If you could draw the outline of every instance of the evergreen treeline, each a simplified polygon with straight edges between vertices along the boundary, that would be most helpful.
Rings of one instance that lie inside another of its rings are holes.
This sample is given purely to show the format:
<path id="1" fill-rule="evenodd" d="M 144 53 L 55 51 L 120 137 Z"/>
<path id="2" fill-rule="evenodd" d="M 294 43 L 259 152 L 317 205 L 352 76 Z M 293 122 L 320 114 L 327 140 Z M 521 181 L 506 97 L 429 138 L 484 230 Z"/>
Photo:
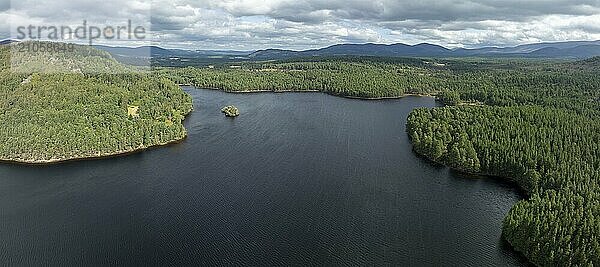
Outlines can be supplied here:
<path id="1" fill-rule="evenodd" d="M 10 68 L 13 73 L 85 73 L 89 74 L 96 73 L 122 73 L 133 72 L 132 68 L 121 64 L 114 59 L 108 52 L 102 51 L 89 46 L 85 46 L 51 42 L 26 41 L 24 42 L 16 43 L 3 47 L 3 53 L 8 52 Z"/>
<path id="2" fill-rule="evenodd" d="M 591 117 L 569 110 L 528 105 L 504 107 L 484 106 L 454 106 L 431 109 L 420 109 L 413 111 L 409 117 L 407 130 L 417 152 L 434 160 L 464 171 L 512 178 L 529 193 L 530 197 L 516 204 L 505 218 L 503 232 L 506 239 L 518 250 L 522 252 L 535 264 L 546 266 L 588 266 L 600 264 L 600 119 L 595 116 Z"/>
<path id="3" fill-rule="evenodd" d="M 57 70 L 49 69 L 45 70 L 28 68 L 15 70 L 9 60 L 15 53 L 10 53 L 10 47 L 0 47 L 0 59 L 2 66 L 0 73 L 0 128 L 0 159 L 5 160 L 29 162 L 39 162 L 98 156 L 130 151 L 181 139 L 186 133 L 182 123 L 184 116 L 192 110 L 191 98 L 170 80 L 143 73 L 104 74 L 94 71 L 116 66 L 112 59 L 99 60 L 103 57 L 92 56 L 89 62 L 87 56 L 60 55 L 70 60 L 65 61 L 59 56 L 38 54 L 39 58 L 33 59 L 34 55 L 25 55 L 21 58 L 33 58 L 31 65 L 50 67 L 50 59 L 60 62 Z M 78 47 L 80 53 L 87 53 L 88 48 Z M 131 106 L 137 108 L 133 114 L 128 110 Z M 79 71 L 64 72 L 74 68 Z M 92 73 L 83 72 L 88 70 Z"/>
<path id="4" fill-rule="evenodd" d="M 324 59 L 318 62 L 310 61 L 288 62 L 246 63 L 239 65 L 224 65 L 211 68 L 192 68 L 160 69 L 158 73 L 180 84 L 190 84 L 202 88 L 221 89 L 227 91 L 241 91 L 264 90 L 270 91 L 307 90 L 316 90 L 335 95 L 370 98 L 385 97 L 395 97 L 407 94 L 439 94 L 443 92 L 452 92 L 451 103 L 475 101 L 490 105 L 508 106 L 519 105 L 540 105 L 571 109 L 580 112 L 588 112 L 600 109 L 600 76 L 597 69 L 578 63 L 583 68 L 574 68 L 571 63 L 557 62 L 513 61 L 500 61 L 482 60 L 478 61 L 460 60 L 406 60 L 400 61 L 353 58 L 351 59 Z"/>
<path id="5" fill-rule="evenodd" d="M 231 92 L 260 90 L 275 91 L 299 91 L 316 90 L 335 95 L 370 98 L 403 96 L 408 93 L 424 93 L 437 91 L 440 78 L 426 70 L 406 65 L 387 64 L 383 63 L 379 64 L 358 62 L 291 62 L 293 63 L 264 64 L 254 63 L 241 66 L 228 66 L 212 69 L 191 67 L 176 69 L 164 69 L 159 72 L 180 84 L 191 84 L 197 87 L 219 89 Z"/>

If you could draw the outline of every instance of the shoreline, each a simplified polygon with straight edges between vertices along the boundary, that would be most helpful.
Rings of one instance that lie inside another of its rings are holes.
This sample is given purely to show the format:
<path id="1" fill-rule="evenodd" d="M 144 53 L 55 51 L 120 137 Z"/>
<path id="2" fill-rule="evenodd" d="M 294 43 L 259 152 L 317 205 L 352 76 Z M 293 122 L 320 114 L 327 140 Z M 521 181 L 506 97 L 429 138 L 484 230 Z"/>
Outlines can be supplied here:
<path id="1" fill-rule="evenodd" d="M 228 91 L 220 89 L 209 89 L 212 90 L 219 90 L 227 93 L 240 94 L 260 93 L 309 93 L 322 92 L 318 90 L 276 90 L 278 91 L 270 90 L 250 90 L 232 91 Z"/>
<path id="2" fill-rule="evenodd" d="M 202 89 L 220 91 L 227 93 L 237 94 L 268 93 L 321 93 L 337 97 L 345 98 L 349 99 L 366 100 L 388 100 L 401 99 L 407 97 L 427 97 L 436 98 L 435 94 L 428 94 L 408 93 L 398 96 L 374 97 L 365 97 L 336 94 L 319 90 L 312 89 L 310 90 L 251 90 L 229 91 L 221 88 L 199 87 L 194 85 L 184 84 L 179 84 L 179 86 L 184 87 L 192 87 L 195 89 Z"/>
<path id="3" fill-rule="evenodd" d="M 98 160 L 125 156 L 140 153 L 150 149 L 158 148 L 176 144 L 183 142 L 187 137 L 187 129 L 183 126 L 185 131 L 184 136 L 181 138 L 157 144 L 113 152 L 108 152 L 92 155 L 68 157 L 69 158 L 56 158 L 44 160 L 34 160 L 10 159 L 0 158 L 0 164 L 11 164 L 31 166 L 44 166 L 53 165 L 70 162 Z M 208 88 L 198 87 L 194 85 L 186 84 L 177 84 L 181 87 L 192 87 L 195 89 L 201 89 L 221 91 L 227 93 L 235 94 L 284 93 L 322 93 L 333 96 L 343 98 L 369 101 L 401 99 L 407 97 L 436 97 L 432 94 L 420 94 L 408 93 L 400 96 L 380 97 L 363 97 L 339 95 L 334 94 L 317 90 L 251 90 L 229 91 L 217 88 Z M 185 113 L 183 124 L 188 115 L 194 110 L 192 109 L 186 115 Z M 432 161 L 438 164 L 448 166 L 440 162 Z M 432 160 L 425 156 L 421 155 L 429 160 Z M 461 170 L 456 170 L 461 172 Z"/>
<path id="4" fill-rule="evenodd" d="M 110 152 L 102 153 L 97 155 L 93 155 L 77 157 L 63 158 L 59 159 L 41 160 L 33 160 L 11 159 L 0 159 L 0 163 L 7 164 L 12 164 L 30 166 L 46 166 L 55 165 L 63 163 L 81 161 L 87 161 L 104 159 L 120 157 L 140 153 L 147 150 L 168 146 L 181 143 L 187 139 L 187 130 L 185 135 L 179 139 L 148 146 L 141 146 L 137 148 L 133 149 L 125 150 L 114 152 Z"/>
<path id="5" fill-rule="evenodd" d="M 360 97 L 354 96 L 334 95 L 332 94 L 330 95 L 337 96 L 351 99 L 368 100 L 387 100 L 400 99 L 408 97 L 428 97 L 435 98 L 435 95 L 431 94 L 421 94 L 407 93 L 400 96 L 379 97 Z"/>
<path id="6" fill-rule="evenodd" d="M 11 159 L 6 159 L 0 158 L 0 164 L 7 164 L 27 166 L 48 166 L 71 162 L 84 161 L 88 161 L 106 159 L 126 156 L 143 152 L 147 150 L 164 147 L 181 143 L 187 139 L 188 135 L 187 129 L 185 127 L 185 122 L 187 118 L 194 110 L 193 103 L 192 104 L 192 108 L 184 115 L 184 119 L 182 121 L 182 125 L 184 132 L 183 136 L 180 138 L 157 144 L 146 146 L 141 146 L 132 149 L 113 152 L 107 152 L 94 155 L 64 158 L 45 160 L 33 160 Z"/>
<path id="7" fill-rule="evenodd" d="M 512 177 L 493 174 L 481 172 L 475 173 L 468 171 L 463 170 L 459 168 L 452 167 L 442 162 L 432 159 L 426 155 L 419 152 L 415 150 L 413 145 L 412 151 L 420 158 L 434 164 L 447 168 L 451 171 L 453 171 L 466 176 L 477 177 L 480 179 L 488 179 L 495 180 L 499 182 L 507 183 L 511 186 L 514 187 L 518 194 L 521 198 L 520 201 L 528 201 L 531 197 L 531 193 L 527 190 L 521 185 Z M 520 257 L 525 260 L 529 263 L 532 261 L 525 255 L 523 251 L 519 250 L 512 244 L 511 240 L 507 239 L 504 233 L 504 222 L 502 222 L 501 231 L 501 238 L 502 242 L 506 242 L 510 249 Z M 511 211 L 513 207 L 514 208 L 517 203 L 516 203 L 511 206 Z M 506 213 L 503 220 L 509 215 Z M 412 146 L 412 139 L 411 144 Z"/>
<path id="8" fill-rule="evenodd" d="M 200 87 L 195 85 L 189 84 L 179 84 L 180 87 L 192 87 L 192 89 L 201 89 L 219 91 L 227 93 L 237 94 L 268 93 L 319 93 L 323 91 L 317 90 L 312 89 L 310 90 L 268 90 L 264 89 L 258 90 L 242 90 L 232 91 L 219 88 L 207 87 Z"/>
<path id="9" fill-rule="evenodd" d="M 513 178 L 508 176 L 504 176 L 490 173 L 480 172 L 476 172 L 476 173 L 468 171 L 458 168 L 450 166 L 443 162 L 436 160 L 432 159 L 426 155 L 415 150 L 411 140 L 411 146 L 413 146 L 412 150 L 418 157 L 438 165 L 443 166 L 453 171 L 464 175 L 489 179 L 502 180 L 503 182 L 507 182 L 513 184 L 516 188 L 519 193 L 523 195 L 523 199 L 526 199 L 530 197 L 530 193 Z"/>

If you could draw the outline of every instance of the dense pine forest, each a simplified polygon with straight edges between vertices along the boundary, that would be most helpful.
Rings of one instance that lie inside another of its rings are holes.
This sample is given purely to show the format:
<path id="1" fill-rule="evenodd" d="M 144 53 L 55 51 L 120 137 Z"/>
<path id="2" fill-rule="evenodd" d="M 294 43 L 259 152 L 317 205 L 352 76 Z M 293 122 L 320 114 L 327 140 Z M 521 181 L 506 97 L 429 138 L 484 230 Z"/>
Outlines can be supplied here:
<path id="1" fill-rule="evenodd" d="M 367 98 L 398 97 L 407 94 L 432 94 L 445 103 L 447 107 L 415 110 L 409 117 L 407 129 L 417 153 L 461 171 L 502 177 L 516 181 L 529 195 L 514 206 L 505 219 L 503 232 L 505 238 L 534 264 L 545 266 L 563 266 L 600 265 L 600 58 L 574 62 L 558 61 L 527 61 L 512 59 L 468 59 L 454 60 L 355 58 L 327 58 L 277 62 L 249 63 L 198 68 L 160 69 L 158 73 L 179 83 L 230 91 L 254 91 L 316 90 L 335 95 Z"/>
<path id="2" fill-rule="evenodd" d="M 598 69 L 592 66 L 594 61 L 572 63 L 568 62 L 475 59 L 447 60 L 393 59 L 364 58 L 325 58 L 286 62 L 245 63 L 238 65 L 225 65 L 200 68 L 191 67 L 183 68 L 165 68 L 157 70 L 160 74 L 180 84 L 190 84 L 202 88 L 220 89 L 231 92 L 242 91 L 297 91 L 316 90 L 335 95 L 367 98 L 398 97 L 408 94 L 436 94 L 443 100 L 454 102 L 479 102 L 489 105 L 509 106 L 514 105 L 538 105 L 565 108 L 585 112 L 598 110 L 600 94 L 600 78 L 597 77 Z"/>
<path id="3" fill-rule="evenodd" d="M 459 106 L 431 109 L 420 109 L 413 112 L 409 118 L 408 130 L 416 151 L 434 160 L 464 171 L 506 177 L 514 180 L 529 192 L 530 198 L 520 202 L 511 210 L 504 223 L 504 235 L 512 245 L 538 265 L 584 265 L 599 263 L 600 257 L 600 143 L 600 121 L 596 118 L 582 115 L 569 110 L 527 105 L 507 107 L 485 106 L 481 107 Z"/>
<path id="4" fill-rule="evenodd" d="M 454 106 L 448 106 L 443 108 L 415 110 L 408 119 L 408 132 L 418 153 L 462 171 L 499 176 L 514 180 L 528 192 L 529 197 L 515 205 L 505 219 L 503 232 L 506 239 L 534 263 L 543 266 L 588 266 L 600 264 L 600 78 L 600 71 L 589 61 L 573 64 L 560 64 L 532 69 L 465 72 L 456 77 L 459 82 L 464 75 L 465 86 L 450 88 Z M 488 104 L 479 106 L 460 105 L 461 99 Z"/>
<path id="5" fill-rule="evenodd" d="M 180 84 L 191 84 L 201 88 L 208 88 L 221 89 L 229 92 L 250 91 L 322 91 L 333 95 L 368 98 L 391 97 L 399 97 L 409 93 L 417 94 L 437 91 L 438 83 L 445 78 L 444 73 L 433 73 L 424 68 L 410 65 L 380 62 L 374 62 L 368 59 L 354 61 L 329 59 L 324 59 L 320 61 L 306 62 L 246 63 L 240 65 L 212 66 L 210 68 L 196 68 L 192 67 L 172 69 L 160 69 L 159 72 Z"/>
<path id="6" fill-rule="evenodd" d="M 0 160 L 39 163 L 71 159 L 103 156 L 134 151 L 140 149 L 167 143 L 184 138 L 186 133 L 182 123 L 184 116 L 192 110 L 191 98 L 170 80 L 158 78 L 148 73 L 128 71 L 106 53 L 89 48 L 78 46 L 74 53 L 31 53 L 18 55 L 7 46 L 2 46 L 0 50 L 0 61 L 2 65 L 0 72 L 0 128 Z M 24 60 L 22 64 L 16 64 L 15 60 Z M 113 72 L 101 74 L 106 70 Z"/>

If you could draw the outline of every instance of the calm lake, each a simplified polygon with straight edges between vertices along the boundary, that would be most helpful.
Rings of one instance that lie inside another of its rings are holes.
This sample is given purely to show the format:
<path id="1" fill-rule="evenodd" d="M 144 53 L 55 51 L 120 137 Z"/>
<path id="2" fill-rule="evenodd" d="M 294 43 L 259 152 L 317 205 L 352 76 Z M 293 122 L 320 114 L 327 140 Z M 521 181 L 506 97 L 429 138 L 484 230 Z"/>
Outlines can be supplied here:
<path id="1" fill-rule="evenodd" d="M 523 265 L 524 261 L 501 240 L 501 220 L 520 196 L 514 186 L 492 179 L 469 178 L 417 157 L 412 151 L 405 129 L 406 117 L 413 108 L 437 106 L 432 98 L 409 97 L 397 100 L 369 101 L 346 99 L 318 93 L 295 93 L 229 94 L 217 91 L 185 88 L 194 98 L 195 110 L 185 121 L 190 136 L 182 143 L 123 157 L 39 167 L 0 164 L 0 264 L 5 265 L 210 265 L 345 265 L 506 266 Z M 241 110 L 241 116 L 235 119 L 225 118 L 219 109 L 232 103 Z"/>

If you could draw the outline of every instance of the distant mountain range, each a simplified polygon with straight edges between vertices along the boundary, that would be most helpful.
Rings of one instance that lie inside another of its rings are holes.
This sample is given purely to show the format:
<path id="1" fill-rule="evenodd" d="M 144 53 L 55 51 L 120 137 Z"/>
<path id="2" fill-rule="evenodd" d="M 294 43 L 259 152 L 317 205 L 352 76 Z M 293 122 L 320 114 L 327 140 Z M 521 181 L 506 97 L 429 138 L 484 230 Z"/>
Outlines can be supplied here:
<path id="1" fill-rule="evenodd" d="M 393 57 L 420 57 L 425 56 L 429 57 L 448 56 L 452 51 L 441 46 L 429 44 L 408 45 L 404 44 L 393 44 L 389 45 L 377 44 L 370 44 L 343 44 L 335 45 L 321 49 L 298 51 L 273 49 L 261 50 L 257 51 L 249 55 L 250 58 L 257 59 L 289 58 L 294 57 L 336 56 L 370 56 Z"/>
<path id="2" fill-rule="evenodd" d="M 93 47 L 109 52 L 114 55 L 124 56 L 147 57 L 192 57 L 223 56 L 247 56 L 255 52 L 253 51 L 218 50 L 195 50 L 173 49 L 168 49 L 157 46 L 145 46 L 133 48 L 129 47 L 116 47 L 97 45 Z"/>
<path id="3" fill-rule="evenodd" d="M 583 41 L 529 44 L 512 47 L 488 47 L 473 49 L 450 49 L 437 45 L 424 43 L 415 45 L 397 44 L 386 45 L 382 44 L 345 44 L 335 45 L 321 49 L 299 51 L 270 49 L 257 51 L 249 55 L 250 58 L 260 60 L 299 57 L 332 56 L 370 56 L 393 57 L 514 57 L 537 58 L 587 58 L 600 55 L 600 40 L 598 41 Z"/>
<path id="4" fill-rule="evenodd" d="M 0 41 L 0 45 L 6 45 L 17 42 L 18 41 L 16 41 L 9 39 L 5 39 L 7 40 L 2 40 Z"/>
<path id="5" fill-rule="evenodd" d="M 108 52 L 119 59 L 127 58 L 148 59 L 153 58 L 176 60 L 181 58 L 190 59 L 225 59 L 230 61 L 235 60 L 269 60 L 305 57 L 350 56 L 406 57 L 504 57 L 527 58 L 567 58 L 580 59 L 600 56 L 600 41 L 577 41 L 527 44 L 511 47 L 487 47 L 472 49 L 450 49 L 437 45 L 425 43 L 415 45 L 399 44 L 339 44 L 320 49 L 316 49 L 300 51 L 276 49 L 270 49 L 254 51 L 168 49 L 156 46 L 146 46 L 133 48 L 129 47 L 116 47 L 96 45 L 95 47 Z M 15 41 L 9 40 L 3 40 L 0 44 L 8 44 Z"/>

